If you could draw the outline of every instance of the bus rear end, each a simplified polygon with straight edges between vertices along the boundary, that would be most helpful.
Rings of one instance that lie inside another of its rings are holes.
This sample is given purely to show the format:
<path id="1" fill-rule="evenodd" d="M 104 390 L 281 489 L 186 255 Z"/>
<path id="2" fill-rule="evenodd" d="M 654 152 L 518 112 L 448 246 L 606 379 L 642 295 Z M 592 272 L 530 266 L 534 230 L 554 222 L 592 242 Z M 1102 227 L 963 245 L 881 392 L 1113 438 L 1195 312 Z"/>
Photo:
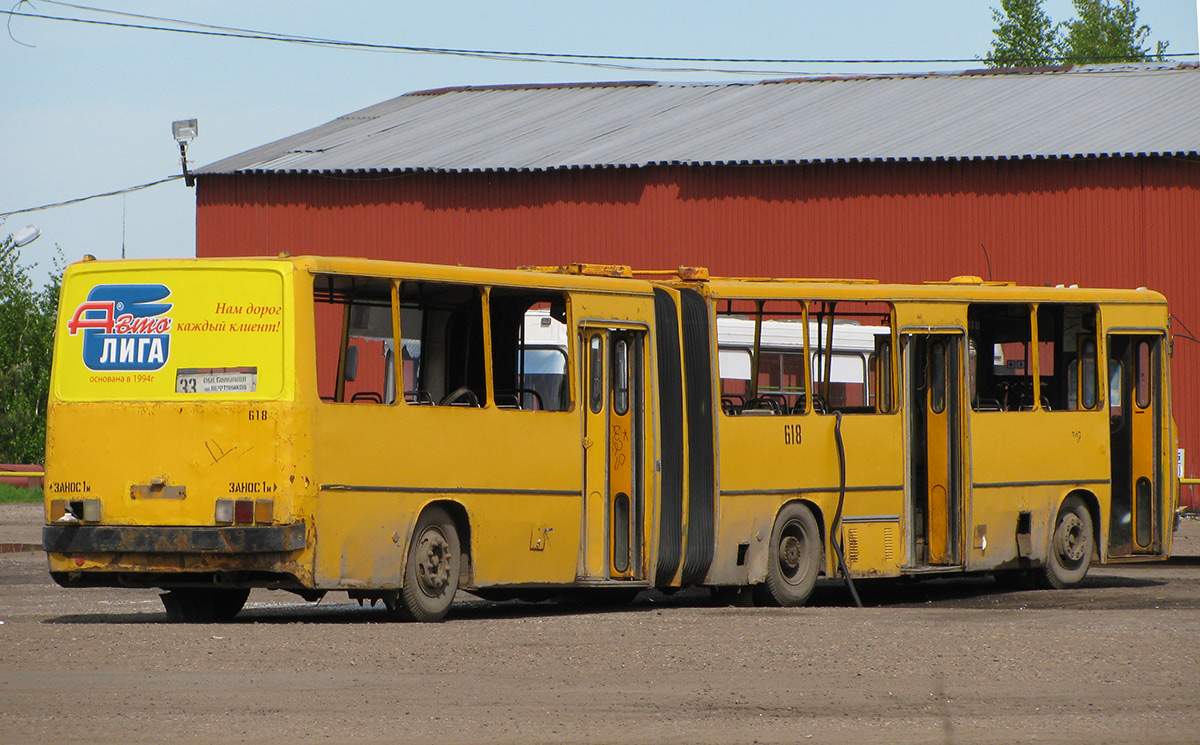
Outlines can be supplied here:
<path id="1" fill-rule="evenodd" d="M 84 262 L 70 266 L 65 274 L 57 324 L 47 428 L 46 524 L 42 535 L 53 579 L 63 586 L 161 587 L 169 616 L 190 619 L 228 618 L 241 609 L 251 586 L 268 586 L 302 590 L 311 583 L 311 561 L 306 561 L 306 523 L 295 509 L 304 452 L 295 439 L 292 264 L 286 261 L 222 261 Z"/>

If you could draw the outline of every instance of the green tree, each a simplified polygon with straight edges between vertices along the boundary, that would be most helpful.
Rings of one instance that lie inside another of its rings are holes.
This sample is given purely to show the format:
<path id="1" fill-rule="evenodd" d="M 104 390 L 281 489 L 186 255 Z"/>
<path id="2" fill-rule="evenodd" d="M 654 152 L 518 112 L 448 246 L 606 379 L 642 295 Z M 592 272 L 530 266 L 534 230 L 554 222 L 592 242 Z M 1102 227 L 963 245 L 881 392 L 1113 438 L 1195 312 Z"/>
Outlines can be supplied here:
<path id="1" fill-rule="evenodd" d="M 1062 54 L 1077 63 L 1100 63 L 1156 59 L 1161 61 L 1166 51 L 1168 42 L 1157 41 L 1153 55 L 1145 46 L 1151 32 L 1147 25 L 1139 25 L 1137 16 L 1140 9 L 1130 0 L 1117 0 L 1114 5 L 1108 0 L 1072 0 L 1077 17 L 1062 24 Z"/>
<path id="2" fill-rule="evenodd" d="M 53 336 L 62 276 L 61 264 L 58 260 L 47 284 L 41 290 L 35 290 L 27 268 L 20 264 L 20 257 L 9 236 L 0 242 L 0 463 L 42 463 L 44 456 L 47 406 Z"/>
<path id="3" fill-rule="evenodd" d="M 1042 0 L 1002 0 L 1001 9 L 992 8 L 993 19 L 997 24 L 991 50 L 985 60 L 989 67 L 1027 67 L 1043 65 L 1058 54 L 1058 37 L 1055 26 L 1042 8 Z"/>
<path id="4" fill-rule="evenodd" d="M 1056 25 L 1045 13 L 1042 0 L 1002 0 L 1000 9 L 992 8 L 993 18 L 997 24 L 990 51 L 984 61 L 990 67 L 1036 66 L 1063 62 L 1077 64 L 1162 60 L 1168 47 L 1168 41 L 1157 41 L 1153 52 L 1146 46 L 1151 32 L 1147 25 L 1138 23 L 1139 8 L 1130 0 L 1072 0 L 1076 17 Z"/>

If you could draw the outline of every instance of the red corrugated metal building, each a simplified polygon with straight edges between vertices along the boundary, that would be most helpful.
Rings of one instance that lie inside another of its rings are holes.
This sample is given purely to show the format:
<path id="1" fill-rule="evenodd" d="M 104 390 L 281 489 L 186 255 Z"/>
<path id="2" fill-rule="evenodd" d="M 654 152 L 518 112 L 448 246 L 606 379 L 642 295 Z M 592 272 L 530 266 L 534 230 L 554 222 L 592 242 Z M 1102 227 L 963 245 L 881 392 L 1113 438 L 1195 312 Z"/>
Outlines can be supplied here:
<path id="1" fill-rule="evenodd" d="M 922 282 L 967 273 L 1022 283 L 1154 288 L 1166 294 L 1175 314 L 1174 403 L 1189 475 L 1200 471 L 1200 343 L 1190 337 L 1200 326 L 1194 241 L 1200 232 L 1200 69 L 1168 66 L 805 81 L 714 86 L 598 85 L 457 89 L 404 96 L 199 170 L 197 182 L 197 255 L 326 254 L 502 267 L 584 261 L 660 269 L 699 264 L 722 276 L 873 277 L 886 282 Z"/>

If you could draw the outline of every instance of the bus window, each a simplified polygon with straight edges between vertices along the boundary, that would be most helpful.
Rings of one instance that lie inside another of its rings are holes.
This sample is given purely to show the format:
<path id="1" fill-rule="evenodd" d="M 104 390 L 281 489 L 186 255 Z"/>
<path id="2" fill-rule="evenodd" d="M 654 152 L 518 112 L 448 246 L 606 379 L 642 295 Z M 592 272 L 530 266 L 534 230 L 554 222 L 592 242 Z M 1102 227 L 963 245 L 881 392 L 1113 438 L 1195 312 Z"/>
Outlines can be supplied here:
<path id="1" fill-rule="evenodd" d="M 482 406 L 486 399 L 485 346 L 483 335 L 482 296 L 480 288 L 468 285 L 406 280 L 400 286 L 403 386 L 404 401 L 413 405 Z"/>
<path id="2" fill-rule="evenodd" d="M 1122 393 L 1123 388 L 1124 366 L 1119 360 L 1109 358 L 1109 410 L 1113 428 L 1120 427 L 1123 420 L 1124 404 Z"/>
<path id="3" fill-rule="evenodd" d="M 930 360 L 928 373 L 929 377 L 928 383 L 930 391 L 930 407 L 933 413 L 941 414 L 945 409 L 946 405 L 947 362 L 945 344 L 941 341 L 935 341 L 930 350 Z"/>
<path id="4" fill-rule="evenodd" d="M 375 404 L 394 403 L 396 398 L 394 339 L 391 282 L 384 279 L 338 275 L 317 275 L 314 279 L 314 316 L 318 394 L 322 401 Z"/>
<path id="5" fill-rule="evenodd" d="M 874 410 L 878 413 L 889 413 L 893 410 L 894 388 L 892 357 L 892 342 L 890 334 L 875 334 L 875 351 L 868 360 L 868 372 L 869 384 L 868 389 L 873 397 Z"/>
<path id="6" fill-rule="evenodd" d="M 1082 409 L 1095 409 L 1098 403 L 1097 388 L 1097 346 L 1094 338 L 1083 338 L 1079 344 L 1080 356 L 1079 362 L 1080 368 L 1079 382 L 1077 386 L 1079 391 L 1079 402 Z"/>
<path id="7" fill-rule="evenodd" d="M 758 383 L 758 398 L 766 403 L 777 402 L 781 408 L 779 413 L 798 413 L 797 406 L 802 405 L 806 386 L 803 351 L 799 352 L 767 350 L 763 349 L 760 354 L 757 379 Z"/>
<path id="8" fill-rule="evenodd" d="M 511 410 L 566 411 L 570 408 L 566 337 L 566 298 L 560 293 L 499 288 L 492 288 L 489 295 L 494 396 L 498 407 Z"/>
<path id="9" fill-rule="evenodd" d="M 628 347 L 627 342 L 623 339 L 619 339 L 613 344 L 612 359 L 612 380 L 613 414 L 618 415 L 623 415 L 627 413 L 629 408 L 629 390 Z"/>
<path id="10" fill-rule="evenodd" d="M 602 410 L 604 398 L 604 371 L 603 338 L 602 334 L 594 334 L 589 340 L 589 404 L 591 412 L 597 414 Z"/>
<path id="11" fill-rule="evenodd" d="M 752 363 L 752 355 L 750 350 L 744 349 L 718 347 L 718 362 L 722 408 L 725 414 L 732 415 L 740 412 L 749 398 Z"/>
<path id="12" fill-rule="evenodd" d="M 1031 369 L 1033 356 L 1032 343 L 1031 308 L 1024 304 L 990 304 L 976 303 L 968 308 L 968 324 L 971 344 L 974 348 L 973 367 L 969 372 L 974 394 L 971 401 L 972 409 L 977 412 L 1034 410 L 1035 388 Z"/>
<path id="13" fill-rule="evenodd" d="M 812 370 L 829 371 L 828 395 L 824 397 L 830 410 L 860 409 L 869 405 L 869 395 L 870 391 L 866 371 L 867 359 L 862 354 L 835 352 L 828 364 L 824 353 L 812 355 Z"/>
<path id="14" fill-rule="evenodd" d="M 1096 309 L 1091 305 L 1042 303 L 1038 307 L 1039 368 L 1042 409 L 1052 411 L 1092 410 L 1098 407 L 1097 353 Z"/>
<path id="15" fill-rule="evenodd" d="M 718 356 L 722 409 L 726 415 L 739 415 L 750 411 L 754 415 L 790 415 L 803 413 L 806 408 L 807 374 L 805 368 L 805 308 L 801 301 L 771 301 L 747 299 L 728 299 L 717 304 Z"/>
<path id="16" fill-rule="evenodd" d="M 820 413 L 891 413 L 894 358 L 891 353 L 892 307 L 886 301 L 822 300 L 809 302 L 809 341 L 814 409 Z M 878 400 L 882 390 L 883 398 Z"/>
<path id="17" fill-rule="evenodd" d="M 1152 369 L 1150 343 L 1141 340 L 1136 347 L 1136 401 L 1136 406 L 1140 409 L 1149 408 L 1151 400 L 1151 378 Z"/>

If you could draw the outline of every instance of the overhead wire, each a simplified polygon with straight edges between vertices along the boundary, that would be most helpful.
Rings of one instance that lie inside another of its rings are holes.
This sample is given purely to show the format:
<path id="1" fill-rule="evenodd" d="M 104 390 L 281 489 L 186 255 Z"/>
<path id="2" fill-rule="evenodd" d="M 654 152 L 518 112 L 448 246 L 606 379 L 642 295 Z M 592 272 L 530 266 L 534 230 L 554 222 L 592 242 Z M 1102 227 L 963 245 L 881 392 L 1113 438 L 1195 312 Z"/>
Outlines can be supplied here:
<path id="1" fill-rule="evenodd" d="M 55 203 L 26 208 L 0 212 L 0 218 L 5 218 L 14 215 L 39 211 L 75 204 L 95 199 L 126 194 L 182 179 L 183 175 L 177 175 L 151 182 L 121 189 L 72 199 Z"/>
<path id="2" fill-rule="evenodd" d="M 576 65 L 616 69 L 658 72 L 705 72 L 723 74 L 777 75 L 782 74 L 812 74 L 798 71 L 730 69 L 707 67 L 654 67 L 626 64 L 632 62 L 801 65 L 955 64 L 981 63 L 981 58 L 896 58 L 892 59 L 774 58 L 748 58 L 597 54 L 456 48 L 372 43 L 296 35 L 227 26 L 221 26 L 159 16 L 145 15 L 52 0 L 39 0 L 45 3 L 84 12 L 91 12 L 187 27 L 179 28 L 19 12 L 20 1 L 13 10 L 0 12 L 12 16 L 142 30 L 289 43 L 361 51 L 449 55 L 484 59 Z M 1041 60 L 1047 64 L 1069 63 L 1080 59 L 1069 57 L 1049 57 Z M 1196 57 L 1197 53 L 1170 53 L 1161 56 L 1165 58 Z M 1126 57 L 1112 57 L 1111 61 L 1133 61 Z M 998 62 L 1027 61 L 998 59 Z"/>

